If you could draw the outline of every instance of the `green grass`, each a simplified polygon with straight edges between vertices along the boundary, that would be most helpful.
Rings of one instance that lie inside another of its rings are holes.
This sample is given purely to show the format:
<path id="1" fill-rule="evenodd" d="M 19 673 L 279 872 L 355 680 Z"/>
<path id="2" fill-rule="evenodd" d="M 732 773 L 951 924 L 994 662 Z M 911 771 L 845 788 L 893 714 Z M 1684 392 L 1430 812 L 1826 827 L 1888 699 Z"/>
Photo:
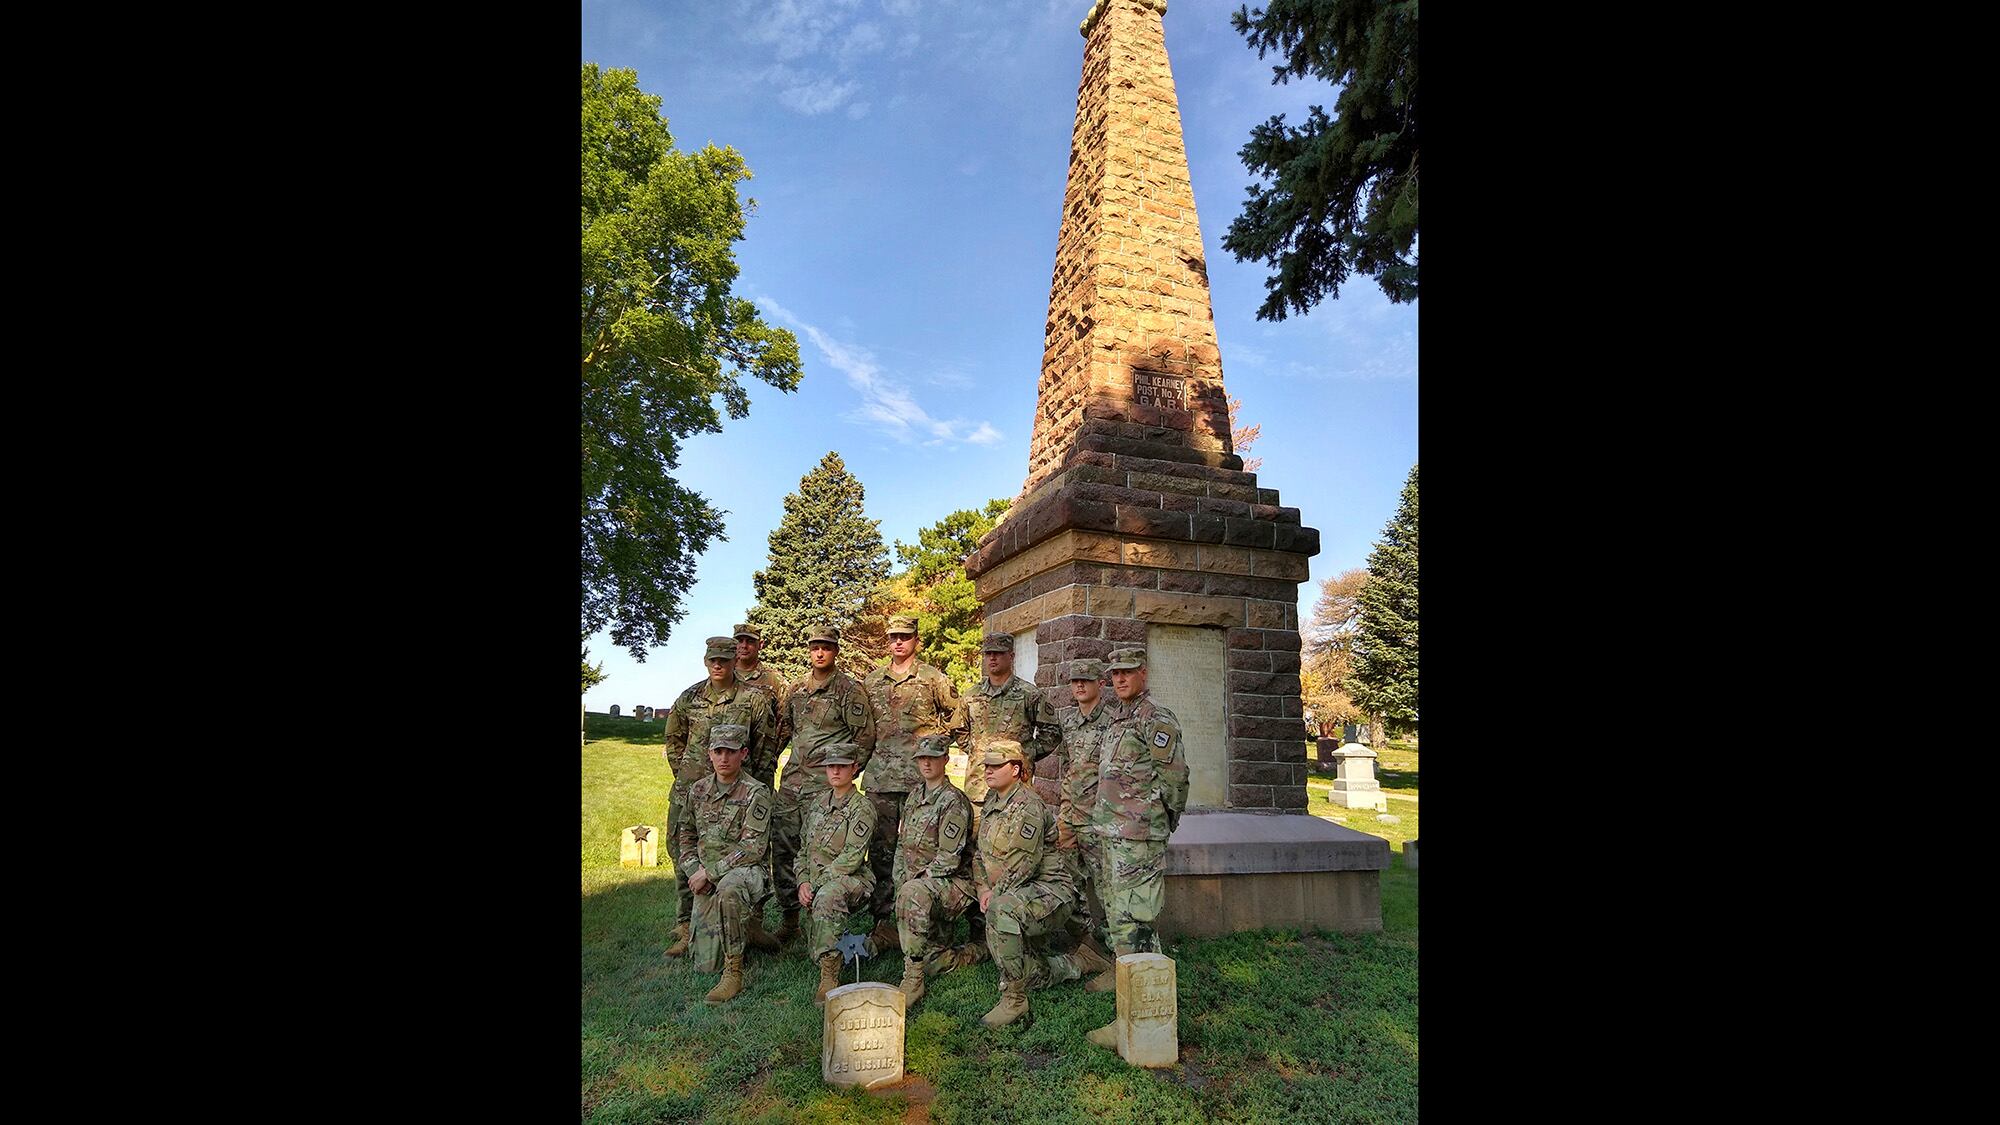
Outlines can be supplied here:
<path id="1" fill-rule="evenodd" d="M 1391 839 L 1393 867 L 1383 877 L 1384 934 L 1263 931 L 1167 946 L 1179 965 L 1181 1062 L 1167 1071 L 1138 1070 L 1082 1040 L 1084 1032 L 1114 1018 L 1115 998 L 1068 984 L 1031 994 L 1032 1018 L 991 1032 L 978 1019 L 997 1000 L 997 977 L 991 963 L 936 979 L 907 1022 L 906 1067 L 919 1080 L 900 1090 L 869 1095 L 827 1087 L 819 1078 L 820 1011 L 810 1000 L 817 975 L 795 944 L 776 957 L 750 953 L 745 994 L 712 1008 L 701 1000 L 716 978 L 661 959 L 675 905 L 672 869 L 619 867 L 618 832 L 632 823 L 663 825 L 670 773 L 660 755 L 661 724 L 589 715 L 582 761 L 581 1119 L 594 1122 L 725 1121 L 768 1123 L 913 1121 L 1151 1123 L 1230 1121 L 1414 1122 L 1418 1116 L 1416 873 L 1401 870 L 1401 843 L 1415 834 L 1415 801 L 1391 799 L 1402 825 L 1376 825 L 1370 812 L 1324 809 L 1327 780 L 1311 786 L 1314 812 L 1345 814 L 1356 828 Z M 863 962 L 864 980 L 899 980 L 901 956 L 890 953 Z"/>

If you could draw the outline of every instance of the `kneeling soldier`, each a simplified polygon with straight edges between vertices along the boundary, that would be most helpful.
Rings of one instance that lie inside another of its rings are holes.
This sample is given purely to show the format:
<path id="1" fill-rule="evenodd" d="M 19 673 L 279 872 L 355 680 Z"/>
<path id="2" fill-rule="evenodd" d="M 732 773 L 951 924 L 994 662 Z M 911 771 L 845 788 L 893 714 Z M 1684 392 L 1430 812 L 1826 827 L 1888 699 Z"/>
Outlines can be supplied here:
<path id="1" fill-rule="evenodd" d="M 675 834 L 676 859 L 698 904 L 694 908 L 695 968 L 711 972 L 720 960 L 723 977 L 704 999 L 715 1005 L 735 997 L 742 989 L 746 925 L 752 906 L 766 891 L 765 873 L 773 797 L 768 787 L 742 771 L 752 733 L 746 725 L 718 724 L 709 729 L 709 762 L 714 774 L 697 780 L 689 787 L 687 809 Z"/>
<path id="2" fill-rule="evenodd" d="M 991 1029 L 1008 1024 L 1028 1011 L 1027 991 L 1110 968 L 1110 963 L 1085 944 L 1069 955 L 1048 955 L 1045 948 L 1046 934 L 1064 925 L 1076 893 L 1067 862 L 1057 848 L 1055 815 L 1024 780 L 1027 758 L 1019 741 L 997 739 L 987 743 L 982 759 L 988 791 L 978 830 L 978 881 L 980 905 L 988 917 L 986 940 L 1000 974 L 1001 999 L 981 1020 Z"/>
<path id="3" fill-rule="evenodd" d="M 834 948 L 850 912 L 868 902 L 874 889 L 874 876 L 867 863 L 867 848 L 876 825 L 874 803 L 857 792 L 854 783 L 860 751 L 853 743 L 836 743 L 824 747 L 822 761 L 830 788 L 808 805 L 796 867 L 799 905 L 810 909 L 809 954 L 817 959 L 821 976 L 814 1003 L 824 1007 L 827 993 L 837 985 L 841 956 Z"/>
<path id="4" fill-rule="evenodd" d="M 904 802 L 893 868 L 900 944 L 905 962 L 902 983 L 906 1011 L 924 995 L 928 956 L 945 941 L 944 933 L 973 901 L 976 889 L 972 881 L 971 807 L 968 799 L 945 775 L 950 734 L 922 737 L 913 755 L 922 781 Z"/>

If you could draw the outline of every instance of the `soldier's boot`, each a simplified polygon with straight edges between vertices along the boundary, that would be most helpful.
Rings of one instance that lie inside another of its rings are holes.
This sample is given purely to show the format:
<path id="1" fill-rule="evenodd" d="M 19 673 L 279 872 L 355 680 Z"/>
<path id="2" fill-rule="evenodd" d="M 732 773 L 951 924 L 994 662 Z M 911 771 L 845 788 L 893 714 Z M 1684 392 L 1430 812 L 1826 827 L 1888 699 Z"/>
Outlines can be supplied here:
<path id="1" fill-rule="evenodd" d="M 778 952 L 782 943 L 764 930 L 762 912 L 758 910 L 752 910 L 745 919 L 745 941 L 748 946 L 767 952 Z"/>
<path id="2" fill-rule="evenodd" d="M 799 921 L 800 911 L 795 907 L 784 911 L 783 922 L 780 929 L 772 936 L 781 946 L 796 937 L 800 931 Z"/>
<path id="3" fill-rule="evenodd" d="M 1117 1048 L 1116 1023 L 1112 1023 L 1092 1030 L 1087 1033 L 1086 1037 L 1089 1042 L 1115 1052 Z"/>
<path id="4" fill-rule="evenodd" d="M 664 951 L 664 956 L 668 958 L 677 958 L 686 954 L 690 944 L 690 924 L 683 922 L 676 925 L 671 935 L 676 940 Z"/>
<path id="5" fill-rule="evenodd" d="M 1110 971 L 1112 973 L 1115 987 L 1115 965 L 1093 938 L 1086 934 L 1073 951 L 1068 955 L 1077 967 L 1080 975 Z"/>
<path id="6" fill-rule="evenodd" d="M 999 1002 L 982 1017 L 982 1023 L 989 1028 L 997 1028 L 1011 1023 L 1028 1012 L 1027 984 L 1024 980 L 1003 980 L 1001 984 L 1001 994 Z"/>
<path id="7" fill-rule="evenodd" d="M 841 962 L 841 954 L 831 951 L 821 955 L 819 961 L 820 979 L 814 999 L 816 1006 L 824 1007 L 828 993 L 838 985 L 838 973 Z"/>
<path id="8" fill-rule="evenodd" d="M 900 987 L 904 995 L 906 1012 L 922 998 L 925 992 L 926 974 L 925 960 L 906 957 Z"/>
<path id="9" fill-rule="evenodd" d="M 1115 970 L 1115 956 L 1106 956 L 1113 963 L 1085 984 L 1086 992 L 1102 992 L 1113 991 L 1116 985 Z M 1133 947 L 1121 945 L 1117 947 L 1117 956 L 1137 952 Z"/>
<path id="10" fill-rule="evenodd" d="M 933 975 L 942 975 L 955 969 L 969 967 L 990 959 L 989 951 L 983 943 L 969 943 L 961 946 L 955 947 L 940 957 L 938 967 Z"/>
<path id="11" fill-rule="evenodd" d="M 705 1001 L 710 1004 L 719 1004 L 730 1000 L 741 992 L 743 985 L 743 954 L 730 954 L 725 956 L 725 967 L 721 978 L 717 985 L 705 995 Z"/>
<path id="12" fill-rule="evenodd" d="M 897 950 L 901 948 L 898 929 L 894 918 L 886 918 L 878 921 L 869 936 L 870 945 L 876 954 L 891 950 Z"/>

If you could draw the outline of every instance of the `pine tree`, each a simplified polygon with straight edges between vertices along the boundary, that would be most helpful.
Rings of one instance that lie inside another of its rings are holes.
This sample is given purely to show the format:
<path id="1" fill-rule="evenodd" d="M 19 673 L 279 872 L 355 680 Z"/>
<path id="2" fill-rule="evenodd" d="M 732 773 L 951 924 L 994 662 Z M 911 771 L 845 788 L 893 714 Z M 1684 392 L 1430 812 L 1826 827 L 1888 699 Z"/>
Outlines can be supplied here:
<path id="1" fill-rule="evenodd" d="M 802 479 L 799 490 L 786 496 L 780 525 L 769 535 L 769 565 L 755 574 L 752 582 L 758 600 L 747 616 L 761 631 L 765 644 L 760 658 L 790 680 L 807 672 L 807 636 L 813 627 L 824 622 L 844 629 L 855 620 L 872 588 L 888 573 L 887 553 L 879 532 L 879 521 L 864 517 L 864 488 L 833 451 Z"/>
<path id="2" fill-rule="evenodd" d="M 1381 746 L 1387 724 L 1416 725 L 1418 714 L 1419 601 L 1418 548 L 1418 466 L 1412 466 L 1399 507 L 1369 557 L 1368 580 L 1360 587 L 1360 629 L 1353 646 L 1354 672 L 1345 682 L 1345 688 L 1362 710 L 1372 716 L 1371 741 Z"/>

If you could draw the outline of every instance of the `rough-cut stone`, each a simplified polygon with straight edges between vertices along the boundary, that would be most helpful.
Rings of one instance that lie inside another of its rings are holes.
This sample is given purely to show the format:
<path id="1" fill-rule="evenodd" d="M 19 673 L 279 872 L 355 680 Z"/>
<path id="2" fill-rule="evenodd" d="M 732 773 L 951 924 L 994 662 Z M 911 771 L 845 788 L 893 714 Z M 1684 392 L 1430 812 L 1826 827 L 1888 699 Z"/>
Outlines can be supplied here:
<path id="1" fill-rule="evenodd" d="M 634 867 L 654 867 L 658 865 L 659 829 L 653 826 L 639 825 L 626 828 L 621 834 L 620 846 L 621 866 Z"/>
<path id="2" fill-rule="evenodd" d="M 1115 965 L 1117 1052 L 1129 1065 L 1156 1068 L 1174 1066 L 1178 1060 L 1176 964 L 1172 959 L 1156 952 L 1121 954 Z"/>
<path id="3" fill-rule="evenodd" d="M 823 1017 L 822 1077 L 827 1083 L 867 1088 L 900 1081 L 904 1076 L 905 1020 L 904 996 L 899 988 L 882 982 L 864 982 L 837 987 L 829 991 Z"/>

